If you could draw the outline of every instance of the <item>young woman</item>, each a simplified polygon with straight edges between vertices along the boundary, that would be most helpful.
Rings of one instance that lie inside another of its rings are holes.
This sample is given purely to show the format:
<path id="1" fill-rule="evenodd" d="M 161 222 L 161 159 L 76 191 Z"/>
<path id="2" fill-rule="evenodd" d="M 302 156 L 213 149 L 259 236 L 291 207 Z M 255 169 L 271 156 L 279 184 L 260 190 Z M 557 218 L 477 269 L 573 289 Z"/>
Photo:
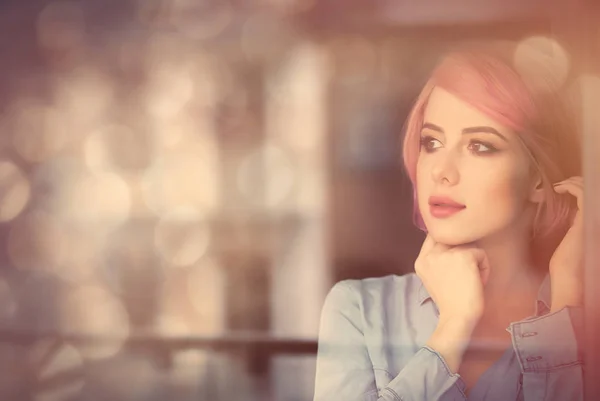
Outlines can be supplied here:
<path id="1" fill-rule="evenodd" d="M 396 400 L 400 401 L 471 400 L 526 401 L 583 400 L 583 383 L 581 345 L 582 315 L 583 181 L 581 177 L 580 143 L 575 123 L 557 88 L 561 85 L 539 71 L 533 83 L 528 75 L 514 65 L 514 45 L 491 44 L 464 48 L 447 55 L 436 68 L 409 115 L 403 142 L 404 163 L 414 189 L 414 221 L 427 235 L 415 264 L 415 273 L 360 280 L 347 280 L 337 283 L 328 294 L 322 313 L 314 401 Z"/>

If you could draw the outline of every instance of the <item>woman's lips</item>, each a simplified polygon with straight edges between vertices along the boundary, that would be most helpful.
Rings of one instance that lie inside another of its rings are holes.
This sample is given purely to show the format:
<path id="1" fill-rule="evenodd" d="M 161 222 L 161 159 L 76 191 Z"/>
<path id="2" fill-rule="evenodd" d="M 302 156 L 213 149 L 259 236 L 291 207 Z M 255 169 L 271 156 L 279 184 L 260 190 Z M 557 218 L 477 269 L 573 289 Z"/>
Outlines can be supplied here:
<path id="1" fill-rule="evenodd" d="M 446 205 L 430 205 L 430 212 L 433 217 L 438 218 L 446 218 L 452 216 L 457 213 L 461 211 L 466 208 L 464 206 L 458 207 Z"/>

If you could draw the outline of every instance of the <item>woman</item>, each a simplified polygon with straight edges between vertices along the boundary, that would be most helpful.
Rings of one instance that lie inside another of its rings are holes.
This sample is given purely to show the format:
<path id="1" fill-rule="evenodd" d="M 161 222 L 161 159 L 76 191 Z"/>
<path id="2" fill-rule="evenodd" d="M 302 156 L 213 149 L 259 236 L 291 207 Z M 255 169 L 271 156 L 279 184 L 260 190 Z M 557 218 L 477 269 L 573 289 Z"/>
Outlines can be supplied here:
<path id="1" fill-rule="evenodd" d="M 447 55 L 434 71 L 409 115 L 403 145 L 404 164 L 414 187 L 415 223 L 427 233 L 412 274 L 338 282 L 327 296 L 322 313 L 314 401 L 394 400 L 398 401 L 435 400 L 583 400 L 582 358 L 578 345 L 582 324 L 582 285 L 583 187 L 579 139 L 571 116 L 553 82 L 538 70 L 535 85 L 513 64 L 515 47 L 502 44 L 467 47 Z"/>

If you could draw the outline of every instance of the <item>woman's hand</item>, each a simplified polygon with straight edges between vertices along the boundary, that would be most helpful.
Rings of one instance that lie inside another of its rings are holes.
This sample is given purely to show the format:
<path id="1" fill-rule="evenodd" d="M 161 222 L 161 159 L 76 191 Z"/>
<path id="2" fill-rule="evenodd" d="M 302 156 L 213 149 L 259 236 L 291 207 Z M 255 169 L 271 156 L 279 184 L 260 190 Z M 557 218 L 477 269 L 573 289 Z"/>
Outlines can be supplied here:
<path id="1" fill-rule="evenodd" d="M 583 196 L 584 190 L 582 177 L 576 176 L 555 184 L 554 188 L 557 193 L 572 195 L 577 199 L 577 210 L 570 228 L 552 256 L 549 266 L 552 288 L 552 310 L 556 311 L 566 305 L 577 306 L 583 304 L 583 262 L 584 258 L 583 251 Z"/>
<path id="2" fill-rule="evenodd" d="M 474 246 L 468 246 L 464 245 L 451 247 L 434 241 L 429 234 L 423 244 L 419 255 L 415 263 L 415 269 L 416 273 L 422 281 L 440 311 L 440 319 L 446 318 L 457 319 L 479 320 L 484 310 L 484 299 L 483 288 L 489 277 L 490 269 L 487 257 L 483 250 Z"/>

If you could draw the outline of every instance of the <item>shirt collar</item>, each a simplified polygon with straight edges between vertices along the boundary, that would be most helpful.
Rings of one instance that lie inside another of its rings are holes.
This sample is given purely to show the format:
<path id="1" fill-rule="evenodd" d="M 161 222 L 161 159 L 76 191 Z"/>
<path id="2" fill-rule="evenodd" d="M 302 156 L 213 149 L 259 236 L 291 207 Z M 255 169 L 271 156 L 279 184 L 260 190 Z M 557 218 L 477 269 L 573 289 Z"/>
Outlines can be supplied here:
<path id="1" fill-rule="evenodd" d="M 545 313 L 546 310 L 550 310 L 551 296 L 550 276 L 549 273 L 546 273 L 545 277 L 540 286 L 538 292 L 536 307 L 536 316 L 538 316 Z M 421 280 L 418 294 L 419 300 L 419 305 L 423 305 L 426 301 L 432 299 L 428 292 Z"/>

